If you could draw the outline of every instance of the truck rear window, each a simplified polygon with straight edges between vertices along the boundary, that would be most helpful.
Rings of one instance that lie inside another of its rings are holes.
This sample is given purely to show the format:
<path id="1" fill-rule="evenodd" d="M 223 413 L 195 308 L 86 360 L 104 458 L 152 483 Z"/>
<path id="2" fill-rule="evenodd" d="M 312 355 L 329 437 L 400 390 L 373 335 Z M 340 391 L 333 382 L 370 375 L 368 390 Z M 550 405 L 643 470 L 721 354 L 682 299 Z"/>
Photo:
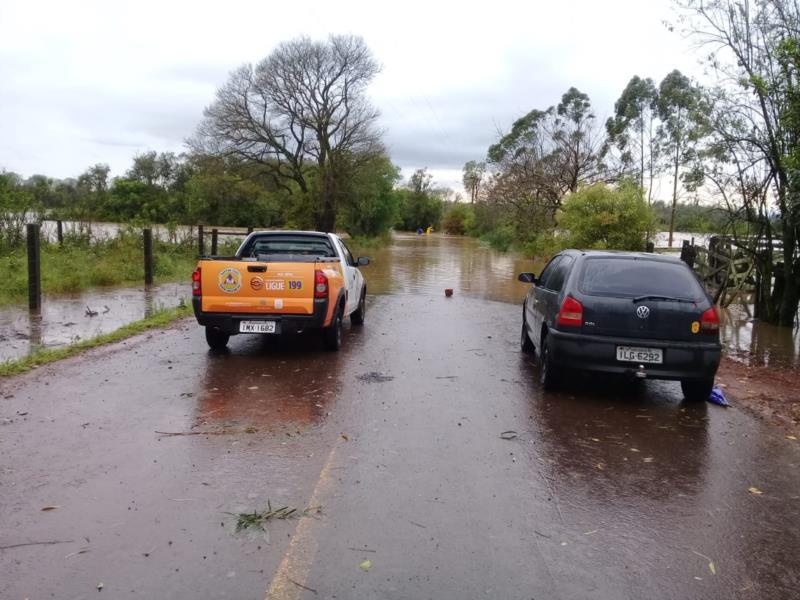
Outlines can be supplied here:
<path id="1" fill-rule="evenodd" d="M 284 257 L 288 255 L 330 258 L 337 257 L 328 238 L 315 236 L 292 236 L 270 235 L 261 237 L 256 237 L 248 241 L 240 251 L 239 257 L 261 257 L 267 261 L 272 257 Z"/>
<path id="2" fill-rule="evenodd" d="M 681 263 L 673 263 L 653 260 L 619 257 L 590 258 L 585 261 L 579 286 L 582 293 L 593 295 L 633 297 L 645 295 L 657 295 L 698 300 L 704 297 L 703 289 L 692 272 Z"/>

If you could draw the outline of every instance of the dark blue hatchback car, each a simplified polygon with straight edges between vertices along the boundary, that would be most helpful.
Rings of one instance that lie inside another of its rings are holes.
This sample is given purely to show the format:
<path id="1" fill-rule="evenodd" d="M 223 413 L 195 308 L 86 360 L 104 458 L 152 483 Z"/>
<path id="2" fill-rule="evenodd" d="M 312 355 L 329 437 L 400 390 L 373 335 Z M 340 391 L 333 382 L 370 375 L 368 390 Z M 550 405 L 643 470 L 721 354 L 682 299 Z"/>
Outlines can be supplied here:
<path id="1" fill-rule="evenodd" d="M 686 400 L 703 400 L 709 397 L 720 360 L 719 318 L 716 307 L 691 269 L 677 258 L 642 253 L 566 250 L 553 257 L 538 278 L 532 273 L 521 273 L 518 280 L 533 284 L 524 301 L 521 343 L 523 351 L 539 353 L 541 381 L 546 390 L 555 388 L 566 373 L 574 371 L 592 371 L 627 375 L 638 378 L 679 380 Z"/>

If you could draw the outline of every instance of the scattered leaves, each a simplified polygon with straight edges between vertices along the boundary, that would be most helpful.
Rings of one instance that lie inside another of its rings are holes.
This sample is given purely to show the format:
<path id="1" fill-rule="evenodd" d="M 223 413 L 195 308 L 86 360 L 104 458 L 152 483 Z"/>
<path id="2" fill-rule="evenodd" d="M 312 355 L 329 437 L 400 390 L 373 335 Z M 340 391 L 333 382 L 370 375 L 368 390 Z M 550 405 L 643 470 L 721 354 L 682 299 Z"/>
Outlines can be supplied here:
<path id="1" fill-rule="evenodd" d="M 367 559 L 359 563 L 359 568 L 363 570 L 363 571 L 367 571 L 371 568 L 372 564 L 371 560 Z"/>
<path id="2" fill-rule="evenodd" d="M 345 441 L 349 441 L 349 436 L 343 433 L 341 434 L 341 438 L 345 440 Z"/>
<path id="3" fill-rule="evenodd" d="M 101 582 L 100 581 L 97 585 L 97 590 L 101 592 L 104 587 L 104 584 Z"/>
<path id="4" fill-rule="evenodd" d="M 253 391 L 251 390 L 257 390 L 259 389 L 258 386 L 250 386 L 246 389 Z"/>
<path id="5" fill-rule="evenodd" d="M 643 460 L 643 462 L 647 463 L 651 463 L 655 460 L 654 459 L 653 457 L 644 457 Z"/>
<path id="6" fill-rule="evenodd" d="M 518 437 L 518 433 L 517 432 L 512 430 L 502 432 L 499 436 L 500 438 L 506 440 L 512 440 Z"/>
<path id="7" fill-rule="evenodd" d="M 786 439 L 796 441 L 798 438 L 796 436 L 792 435 L 786 435 Z"/>
<path id="8" fill-rule="evenodd" d="M 51 506 L 46 506 L 40 509 L 43 511 L 43 512 L 55 510 L 61 507 L 58 505 L 49 505 Z"/>
<path id="9" fill-rule="evenodd" d="M 748 491 L 752 494 L 756 495 L 760 495 L 764 492 L 758 488 L 754 486 L 748 487 Z"/>

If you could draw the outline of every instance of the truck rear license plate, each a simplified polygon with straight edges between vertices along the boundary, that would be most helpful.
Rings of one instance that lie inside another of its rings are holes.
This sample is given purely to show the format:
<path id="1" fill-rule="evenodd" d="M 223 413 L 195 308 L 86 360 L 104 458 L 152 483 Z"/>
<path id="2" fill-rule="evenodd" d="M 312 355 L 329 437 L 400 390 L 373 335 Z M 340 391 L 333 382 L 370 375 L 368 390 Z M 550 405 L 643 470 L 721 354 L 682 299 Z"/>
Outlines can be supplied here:
<path id="1" fill-rule="evenodd" d="M 239 333 L 276 333 L 276 321 L 241 321 L 239 327 Z"/>
<path id="2" fill-rule="evenodd" d="M 616 350 L 618 361 L 659 364 L 663 364 L 663 353 L 662 349 L 658 349 L 638 347 L 618 346 Z"/>

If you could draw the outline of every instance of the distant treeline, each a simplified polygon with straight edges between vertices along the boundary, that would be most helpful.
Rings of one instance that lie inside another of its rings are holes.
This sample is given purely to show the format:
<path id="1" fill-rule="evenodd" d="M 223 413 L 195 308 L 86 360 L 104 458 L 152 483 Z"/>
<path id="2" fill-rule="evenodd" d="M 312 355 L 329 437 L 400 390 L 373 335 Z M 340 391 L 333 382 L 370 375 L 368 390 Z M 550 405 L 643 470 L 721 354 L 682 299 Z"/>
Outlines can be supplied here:
<path id="1" fill-rule="evenodd" d="M 111 179 L 109 167 L 103 164 L 94 165 L 75 178 L 57 179 L 38 174 L 27 178 L 8 172 L 0 172 L 0 240 L 12 245 L 22 242 L 24 222 L 45 219 L 63 219 L 81 222 L 102 221 L 126 223 L 207 224 L 248 227 L 313 229 L 316 225 L 312 193 L 276 185 L 269 173 L 260 164 L 207 155 L 148 152 L 135 157 L 131 166 L 124 175 Z M 336 228 L 354 236 L 375 237 L 394 227 L 404 229 L 438 227 L 443 211 L 443 199 L 450 191 L 433 187 L 431 176 L 422 169 L 413 175 L 407 185 L 398 186 L 400 171 L 385 155 L 377 155 L 348 180 L 347 189 L 341 190 Z"/>

